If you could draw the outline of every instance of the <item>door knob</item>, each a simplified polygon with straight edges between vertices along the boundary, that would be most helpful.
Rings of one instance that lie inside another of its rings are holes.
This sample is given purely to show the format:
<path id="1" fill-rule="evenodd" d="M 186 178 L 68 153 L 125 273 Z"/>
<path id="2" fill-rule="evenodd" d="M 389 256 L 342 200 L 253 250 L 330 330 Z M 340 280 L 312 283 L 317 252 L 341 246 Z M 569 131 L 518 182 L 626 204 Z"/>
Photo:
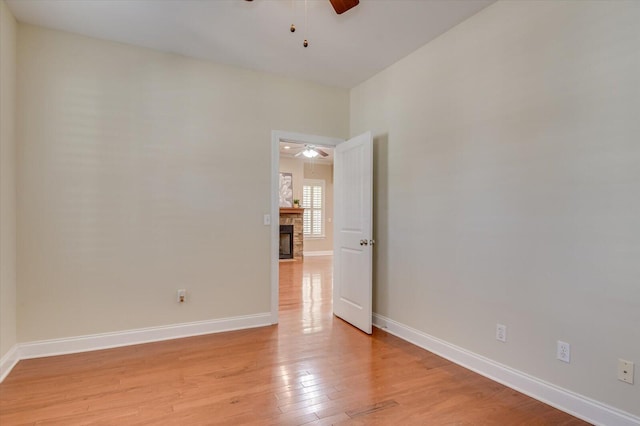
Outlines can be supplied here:
<path id="1" fill-rule="evenodd" d="M 369 243 L 372 247 L 375 243 L 375 240 L 370 240 Z"/>
<path id="2" fill-rule="evenodd" d="M 368 244 L 368 242 L 365 238 L 364 240 L 360 240 L 360 245 L 363 246 L 367 246 Z"/>

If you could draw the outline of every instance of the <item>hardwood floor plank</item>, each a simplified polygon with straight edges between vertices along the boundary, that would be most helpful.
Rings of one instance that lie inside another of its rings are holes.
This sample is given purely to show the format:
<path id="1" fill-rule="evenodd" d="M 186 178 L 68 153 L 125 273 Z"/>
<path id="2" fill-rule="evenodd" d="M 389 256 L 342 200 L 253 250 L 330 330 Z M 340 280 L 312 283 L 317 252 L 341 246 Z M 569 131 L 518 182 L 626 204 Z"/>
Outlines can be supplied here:
<path id="1" fill-rule="evenodd" d="M 369 336 L 333 316 L 331 304 L 331 257 L 314 257 L 306 260 L 280 264 L 280 325 L 77 354 L 21 361 L 0 386 L 0 426 L 31 424 L 72 425 L 303 425 L 424 425 L 585 425 L 580 420 L 463 368 L 378 329 Z"/>
<path id="2" fill-rule="evenodd" d="M 388 400 L 382 401 L 371 405 L 352 410 L 347 411 L 346 414 L 351 418 L 366 416 L 378 412 L 387 408 L 394 407 L 398 406 L 398 403 L 394 400 Z"/>

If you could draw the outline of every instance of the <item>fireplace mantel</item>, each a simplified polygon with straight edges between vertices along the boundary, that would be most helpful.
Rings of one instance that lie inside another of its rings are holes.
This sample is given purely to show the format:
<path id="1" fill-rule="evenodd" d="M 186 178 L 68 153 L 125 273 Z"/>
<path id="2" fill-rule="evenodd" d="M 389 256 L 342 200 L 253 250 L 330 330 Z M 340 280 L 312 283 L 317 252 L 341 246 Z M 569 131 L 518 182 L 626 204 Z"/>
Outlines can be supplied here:
<path id="1" fill-rule="evenodd" d="M 304 213 L 304 209 L 302 208 L 279 208 L 280 214 L 302 214 Z"/>

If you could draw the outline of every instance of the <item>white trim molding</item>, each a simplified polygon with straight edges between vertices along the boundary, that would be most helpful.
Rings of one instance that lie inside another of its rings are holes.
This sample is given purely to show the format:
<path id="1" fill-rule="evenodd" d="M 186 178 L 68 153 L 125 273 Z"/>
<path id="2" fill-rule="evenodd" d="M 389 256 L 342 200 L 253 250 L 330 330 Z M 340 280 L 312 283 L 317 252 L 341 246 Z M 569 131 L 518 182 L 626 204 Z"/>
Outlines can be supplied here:
<path id="1" fill-rule="evenodd" d="M 303 256 L 307 257 L 324 256 L 332 256 L 333 254 L 333 250 L 329 250 L 325 251 L 303 251 Z"/>
<path id="2" fill-rule="evenodd" d="M 259 314 L 161 326 L 82 336 L 21 343 L 16 344 L 0 361 L 0 383 L 8 374 L 19 360 L 84 352 L 161 341 L 208 334 L 267 326 L 271 325 L 271 312 Z"/>
<path id="3" fill-rule="evenodd" d="M 631 414 L 544 381 L 464 349 L 378 314 L 373 313 L 373 325 L 389 333 L 460 365 L 477 373 L 581 419 L 596 425 L 619 426 L 640 426 L 640 418 Z"/>
<path id="4" fill-rule="evenodd" d="M 14 344 L 10 349 L 0 360 L 0 384 L 19 361 L 19 348 L 18 344 Z"/>

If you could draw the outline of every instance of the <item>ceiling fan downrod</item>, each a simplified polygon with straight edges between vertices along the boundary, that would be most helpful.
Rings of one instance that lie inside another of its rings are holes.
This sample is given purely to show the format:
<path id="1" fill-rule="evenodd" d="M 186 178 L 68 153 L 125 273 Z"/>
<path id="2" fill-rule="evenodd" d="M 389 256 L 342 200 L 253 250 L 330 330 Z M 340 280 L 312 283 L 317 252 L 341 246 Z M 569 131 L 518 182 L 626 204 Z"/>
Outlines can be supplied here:
<path id="1" fill-rule="evenodd" d="M 351 9 L 359 4 L 359 0 L 329 0 L 334 9 L 337 14 L 341 14 Z M 305 37 L 302 45 L 306 48 L 310 45 L 306 35 L 308 27 L 308 6 L 307 1 L 309 0 L 304 0 L 305 10 Z M 292 23 L 289 28 L 291 33 L 293 33 L 296 31 L 296 27 L 294 23 Z M 294 16 L 295 18 L 295 1 L 297 0 L 292 0 L 292 7 Z M 245 1 L 251 2 L 254 0 L 246 0 Z"/>

